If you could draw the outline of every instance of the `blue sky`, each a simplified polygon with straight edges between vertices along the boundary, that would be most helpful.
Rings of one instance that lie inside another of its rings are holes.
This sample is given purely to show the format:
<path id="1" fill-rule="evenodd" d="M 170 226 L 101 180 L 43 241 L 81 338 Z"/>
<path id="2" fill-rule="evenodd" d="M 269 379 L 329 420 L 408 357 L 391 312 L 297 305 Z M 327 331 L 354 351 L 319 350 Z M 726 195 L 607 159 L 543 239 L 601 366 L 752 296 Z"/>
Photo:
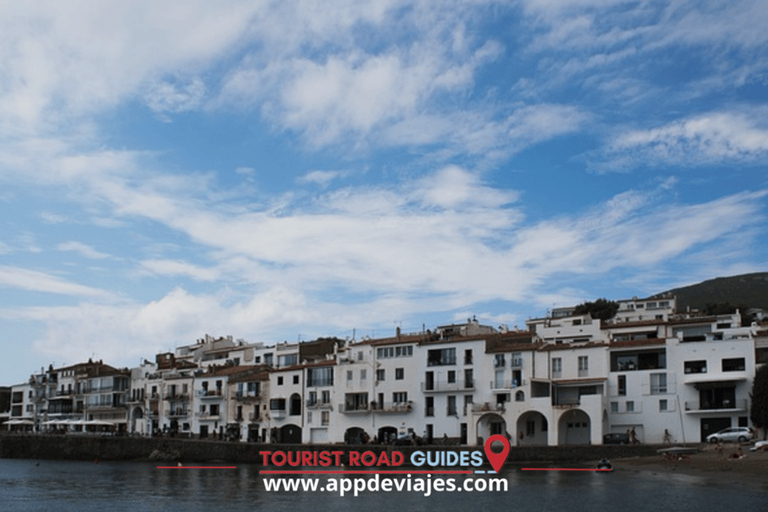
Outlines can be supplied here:
<path id="1" fill-rule="evenodd" d="M 0 383 L 19 383 L 40 366 L 71 364 L 92 357 L 123 367 L 208 334 L 268 342 L 306 340 L 321 336 L 385 336 L 400 326 L 406 333 L 475 316 L 485 324 L 517 326 L 551 308 L 593 299 L 641 296 L 719 276 L 766 270 L 768 247 L 765 217 L 768 204 L 768 9 L 759 1 L 718 2 L 585 0 L 422 2 L 389 1 L 137 2 L 4 2 L 0 8 L 0 321 L 3 334 Z"/>

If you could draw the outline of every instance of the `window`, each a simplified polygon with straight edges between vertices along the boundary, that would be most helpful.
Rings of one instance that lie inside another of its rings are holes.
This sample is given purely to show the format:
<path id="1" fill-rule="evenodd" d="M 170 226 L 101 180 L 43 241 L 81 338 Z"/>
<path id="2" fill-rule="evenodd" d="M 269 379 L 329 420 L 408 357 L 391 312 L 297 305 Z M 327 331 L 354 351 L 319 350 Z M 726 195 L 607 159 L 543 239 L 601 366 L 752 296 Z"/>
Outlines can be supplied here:
<path id="1" fill-rule="evenodd" d="M 357 354 L 357 360 L 359 361 L 363 361 L 364 355 L 365 354 L 361 351 L 358 351 Z"/>
<path id="2" fill-rule="evenodd" d="M 446 348 L 444 349 L 434 349 L 428 351 L 428 356 L 427 365 L 429 366 L 456 365 L 456 348 Z"/>
<path id="3" fill-rule="evenodd" d="M 270 410 L 276 411 L 274 410 L 282 411 L 286 410 L 286 399 L 282 398 L 278 399 L 271 399 L 270 402 Z"/>
<path id="4" fill-rule="evenodd" d="M 452 370 L 447 372 L 447 382 L 450 383 L 455 383 L 456 381 L 456 372 Z"/>
<path id="5" fill-rule="evenodd" d="M 694 361 L 684 361 L 684 372 L 687 374 L 703 373 L 707 373 L 707 368 L 705 360 L 698 360 Z"/>
<path id="6" fill-rule="evenodd" d="M 330 422 L 330 412 L 328 411 L 322 411 L 321 414 L 321 425 L 326 426 L 328 426 Z"/>
<path id="7" fill-rule="evenodd" d="M 463 415 L 466 416 L 468 408 L 473 402 L 473 395 L 464 395 L 464 408 Z"/>
<path id="8" fill-rule="evenodd" d="M 552 376 L 553 378 L 557 378 L 561 376 L 562 370 L 562 359 L 558 357 L 559 358 L 553 358 L 552 361 Z"/>
<path id="9" fill-rule="evenodd" d="M 430 417 L 434 416 L 434 397 L 426 397 L 425 406 L 425 416 Z"/>
<path id="10" fill-rule="evenodd" d="M 464 387 L 466 388 L 470 388 L 474 387 L 473 369 L 472 371 L 471 367 L 470 369 L 465 369 L 464 372 Z"/>
<path id="11" fill-rule="evenodd" d="M 619 375 L 618 378 L 618 395 L 621 396 L 625 396 L 627 391 L 626 386 L 626 376 L 624 375 Z"/>
<path id="12" fill-rule="evenodd" d="M 333 386 L 333 367 L 321 367 L 319 368 L 309 368 L 307 376 L 307 386 L 311 387 L 314 386 Z"/>
<path id="13" fill-rule="evenodd" d="M 365 381 L 367 378 L 367 370 L 365 369 L 361 369 L 360 372 L 360 379 L 361 381 Z"/>
<path id="14" fill-rule="evenodd" d="M 668 410 L 668 401 L 665 399 L 660 399 L 659 402 L 659 411 L 663 412 Z"/>
<path id="15" fill-rule="evenodd" d="M 294 375 L 293 378 L 293 384 L 299 384 L 299 375 Z"/>
<path id="16" fill-rule="evenodd" d="M 579 371 L 587 371 L 588 369 L 588 356 L 579 356 L 578 359 L 578 367 Z"/>
<path id="17" fill-rule="evenodd" d="M 722 359 L 722 372 L 741 371 L 745 371 L 745 358 L 732 358 L 730 359 Z"/>
<path id="18" fill-rule="evenodd" d="M 396 368 L 395 371 L 395 380 L 403 380 L 404 378 L 404 368 Z"/>
<path id="19" fill-rule="evenodd" d="M 282 376 L 278 376 L 277 379 L 277 385 L 283 385 L 283 378 Z"/>
<path id="20" fill-rule="evenodd" d="M 447 416 L 453 416 L 457 415 L 456 402 L 456 396 L 450 394 L 447 398 Z"/>
<path id="21" fill-rule="evenodd" d="M 651 386 L 650 391 L 651 395 L 663 394 L 667 393 L 667 373 L 653 373 L 649 376 L 651 377 L 650 386 Z"/>
<path id="22" fill-rule="evenodd" d="M 627 401 L 626 404 L 626 411 L 629 412 L 634 412 L 635 408 L 634 407 L 634 401 Z"/>
<path id="23" fill-rule="evenodd" d="M 307 405 L 309 407 L 318 405 L 317 404 L 317 392 L 315 391 L 310 391 L 309 393 Z"/>
<path id="24" fill-rule="evenodd" d="M 385 379 L 385 369 L 377 369 L 376 372 L 376 380 L 379 381 L 384 381 Z"/>
<path id="25" fill-rule="evenodd" d="M 407 403 L 408 401 L 408 396 L 407 392 L 393 392 L 392 397 L 392 401 L 395 403 Z"/>
<path id="26" fill-rule="evenodd" d="M 283 367 L 292 366 L 298 364 L 298 354 L 289 354 L 285 355 L 278 355 L 278 367 Z"/>
<path id="27" fill-rule="evenodd" d="M 614 402 L 616 401 L 610 403 L 611 413 L 618 413 L 619 409 L 619 405 L 618 402 Z"/>
<path id="28" fill-rule="evenodd" d="M 377 348 L 377 358 L 409 357 L 411 357 L 413 353 L 413 345 L 409 345 L 405 346 L 387 347 Z"/>
<path id="29" fill-rule="evenodd" d="M 505 364 L 505 355 L 503 354 L 496 354 L 494 358 L 494 367 L 503 367 Z"/>
<path id="30" fill-rule="evenodd" d="M 347 373 L 347 381 L 352 381 L 353 379 L 353 372 L 352 370 L 348 370 Z"/>
<path id="31" fill-rule="evenodd" d="M 331 400 L 330 397 L 330 391 L 328 390 L 324 390 L 321 395 L 323 404 L 329 404 Z"/>
<path id="32" fill-rule="evenodd" d="M 466 349 L 465 351 L 464 360 L 464 364 L 467 365 L 472 365 L 473 363 L 473 353 L 472 349 Z"/>

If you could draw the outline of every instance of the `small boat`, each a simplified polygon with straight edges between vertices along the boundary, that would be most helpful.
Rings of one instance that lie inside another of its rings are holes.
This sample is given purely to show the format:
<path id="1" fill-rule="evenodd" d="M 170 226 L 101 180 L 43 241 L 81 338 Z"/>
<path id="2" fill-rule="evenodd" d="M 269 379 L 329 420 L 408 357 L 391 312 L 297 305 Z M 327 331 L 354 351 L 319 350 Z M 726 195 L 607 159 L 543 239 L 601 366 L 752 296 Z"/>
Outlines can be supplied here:
<path id="1" fill-rule="evenodd" d="M 612 471 L 613 467 L 609 460 L 605 458 L 603 458 L 596 464 L 596 469 L 602 471 Z"/>

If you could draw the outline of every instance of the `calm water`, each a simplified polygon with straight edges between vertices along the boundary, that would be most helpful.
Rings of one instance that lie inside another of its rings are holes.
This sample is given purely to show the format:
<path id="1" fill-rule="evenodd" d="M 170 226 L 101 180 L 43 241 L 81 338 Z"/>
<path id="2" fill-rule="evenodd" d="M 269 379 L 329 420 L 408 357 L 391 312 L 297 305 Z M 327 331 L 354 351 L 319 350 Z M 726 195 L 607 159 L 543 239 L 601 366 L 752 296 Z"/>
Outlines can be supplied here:
<path id="1" fill-rule="evenodd" d="M 201 510 L 251 511 L 324 511 L 343 512 L 361 510 L 368 512 L 388 511 L 440 511 L 504 512 L 557 510 L 578 511 L 620 510 L 629 512 L 651 510 L 655 512 L 720 510 L 733 511 L 768 511 L 768 486 L 761 490 L 742 485 L 706 485 L 702 479 L 681 475 L 658 475 L 617 471 L 609 474 L 588 472 L 571 473 L 522 471 L 508 466 L 501 475 L 509 482 L 509 492 L 438 493 L 428 497 L 416 492 L 402 493 L 367 492 L 356 498 L 318 492 L 267 492 L 257 466 L 241 465 L 235 470 L 160 470 L 155 463 L 107 463 L 40 461 L 0 459 L 0 501 L 2 510 L 17 511 L 77 510 L 82 511 L 194 511 Z"/>

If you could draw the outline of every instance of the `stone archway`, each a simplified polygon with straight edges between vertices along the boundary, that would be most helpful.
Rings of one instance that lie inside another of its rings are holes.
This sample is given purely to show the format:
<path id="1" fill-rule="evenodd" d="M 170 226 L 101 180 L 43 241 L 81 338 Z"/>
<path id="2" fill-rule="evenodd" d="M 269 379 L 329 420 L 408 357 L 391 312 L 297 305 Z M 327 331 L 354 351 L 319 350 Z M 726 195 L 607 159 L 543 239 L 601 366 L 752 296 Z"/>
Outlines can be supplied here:
<path id="1" fill-rule="evenodd" d="M 279 444 L 301 444 L 302 440 L 302 428 L 296 425 L 291 424 L 283 426 L 279 430 Z"/>
<path id="2" fill-rule="evenodd" d="M 357 445 L 365 443 L 365 437 L 367 434 L 363 428 L 357 427 L 351 427 L 346 430 L 344 437 L 345 444 Z"/>
<path id="3" fill-rule="evenodd" d="M 490 412 L 482 415 L 478 420 L 476 425 L 477 439 L 479 446 L 489 437 L 496 434 L 505 435 L 507 434 L 506 422 L 502 416 L 494 412 Z"/>
<path id="4" fill-rule="evenodd" d="M 570 409 L 562 414 L 559 420 L 558 429 L 558 445 L 586 445 L 591 444 L 591 420 L 588 414 L 582 410 L 578 409 Z"/>
<path id="5" fill-rule="evenodd" d="M 130 433 L 144 433 L 144 425 L 141 423 L 144 418 L 144 414 L 141 407 L 134 407 L 131 412 L 130 421 Z"/>
<path id="6" fill-rule="evenodd" d="M 378 429 L 377 435 L 379 443 L 384 444 L 388 444 L 395 441 L 398 436 L 398 428 L 391 426 L 386 426 Z"/>
<path id="7" fill-rule="evenodd" d="M 517 435 L 515 442 L 520 446 L 544 446 L 548 445 L 549 428 L 549 423 L 546 417 L 538 411 L 528 411 L 520 416 L 517 421 Z"/>

